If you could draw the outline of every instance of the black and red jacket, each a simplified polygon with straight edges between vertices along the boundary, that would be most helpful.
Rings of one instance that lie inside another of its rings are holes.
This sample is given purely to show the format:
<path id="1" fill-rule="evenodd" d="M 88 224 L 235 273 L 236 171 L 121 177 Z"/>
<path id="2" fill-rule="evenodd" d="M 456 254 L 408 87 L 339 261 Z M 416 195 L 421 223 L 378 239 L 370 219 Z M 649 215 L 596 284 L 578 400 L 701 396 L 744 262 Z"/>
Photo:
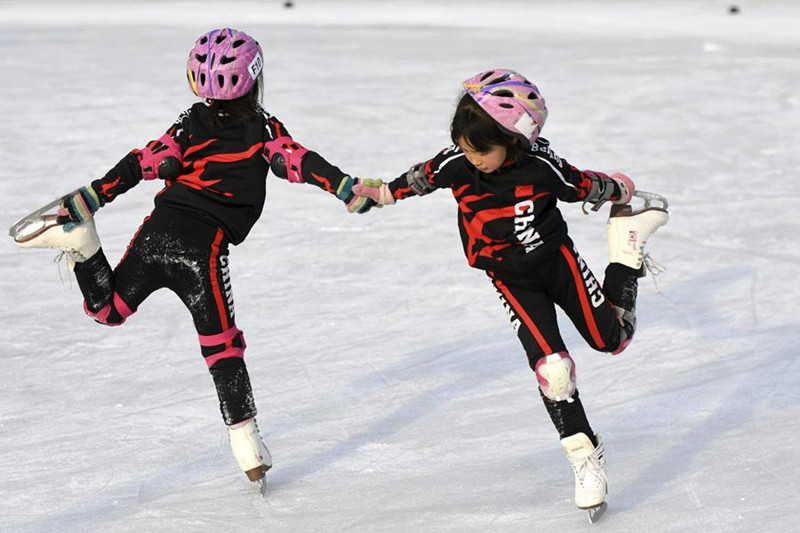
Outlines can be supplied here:
<path id="1" fill-rule="evenodd" d="M 453 146 L 446 148 L 433 158 L 423 163 L 424 175 L 429 185 L 424 194 L 439 188 L 450 188 L 458 204 L 458 222 L 464 251 L 471 266 L 493 272 L 522 272 L 544 260 L 569 240 L 567 226 L 557 206 L 557 201 L 576 202 L 584 200 L 592 187 L 591 175 L 606 177 L 602 173 L 579 170 L 554 153 L 545 139 L 539 138 L 536 143 L 516 161 L 508 161 L 498 170 L 490 174 L 483 173 L 470 164 L 459 147 Z M 388 184 L 394 198 L 399 199 L 420 195 L 409 186 L 408 177 L 405 173 Z"/>
<path id="2" fill-rule="evenodd" d="M 266 181 L 269 165 L 262 155 L 265 142 L 290 134 L 278 119 L 264 111 L 245 124 L 213 128 L 208 116 L 215 111 L 204 103 L 198 103 L 182 113 L 167 132 L 180 148 L 183 160 L 182 172 L 177 178 L 167 181 L 155 200 L 156 207 L 167 206 L 186 212 L 221 228 L 230 242 L 234 244 L 242 243 L 262 212 L 266 194 Z M 104 205 L 142 181 L 142 171 L 136 149 L 128 154 L 102 178 L 91 183 Z M 303 158 L 303 180 L 335 195 L 339 184 L 346 174 L 314 152 L 308 151 Z"/>

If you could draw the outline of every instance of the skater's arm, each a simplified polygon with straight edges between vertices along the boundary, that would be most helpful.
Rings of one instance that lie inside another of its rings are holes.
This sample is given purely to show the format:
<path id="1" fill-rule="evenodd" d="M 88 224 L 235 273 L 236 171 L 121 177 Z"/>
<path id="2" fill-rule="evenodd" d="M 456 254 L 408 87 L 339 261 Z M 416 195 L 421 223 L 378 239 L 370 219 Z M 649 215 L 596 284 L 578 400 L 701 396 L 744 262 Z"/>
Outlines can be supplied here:
<path id="1" fill-rule="evenodd" d="M 186 136 L 184 127 L 189 117 L 190 110 L 181 114 L 165 134 L 158 139 L 151 141 L 143 149 L 135 149 L 128 153 L 102 178 L 92 181 L 91 187 L 99 199 L 99 208 L 118 197 L 137 185 L 141 180 L 164 179 L 173 179 L 179 176 L 182 169 L 183 153 L 187 144 Z"/>
<path id="2" fill-rule="evenodd" d="M 464 153 L 456 146 L 451 146 L 443 150 L 432 159 L 414 165 L 407 171 L 388 183 L 380 185 L 359 184 L 354 187 L 354 192 L 360 196 L 368 197 L 380 205 L 392 205 L 398 200 L 414 196 L 424 196 L 440 188 L 450 187 L 452 185 L 453 175 L 458 169 L 457 161 L 463 160 Z"/>
<path id="3" fill-rule="evenodd" d="M 130 152 L 113 168 L 102 178 L 95 180 L 88 186 L 80 188 L 77 192 L 64 199 L 61 205 L 66 210 L 64 223 L 72 222 L 79 224 L 83 223 L 90 219 L 99 208 L 110 202 L 119 195 L 129 190 L 141 181 L 142 173 L 138 158 L 134 152 Z"/>
<path id="4" fill-rule="evenodd" d="M 634 184 L 627 176 L 617 173 L 610 176 L 604 173 L 590 170 L 582 170 L 570 164 L 564 159 L 555 154 L 546 140 L 540 138 L 532 149 L 533 156 L 547 165 L 551 172 L 556 193 L 560 200 L 568 202 L 583 202 L 593 204 L 598 206 L 609 200 L 615 203 L 628 203 L 634 191 Z"/>
<path id="5" fill-rule="evenodd" d="M 361 180 L 347 174 L 315 152 L 307 149 L 293 139 L 281 122 L 265 112 L 267 123 L 265 145 L 263 155 L 268 162 L 273 173 L 278 177 L 294 183 L 309 183 L 335 196 L 347 204 L 349 211 L 362 213 L 367 211 L 374 203 L 365 198 L 357 198 L 352 191 L 353 186 L 362 183 L 380 184 L 380 180 Z"/>

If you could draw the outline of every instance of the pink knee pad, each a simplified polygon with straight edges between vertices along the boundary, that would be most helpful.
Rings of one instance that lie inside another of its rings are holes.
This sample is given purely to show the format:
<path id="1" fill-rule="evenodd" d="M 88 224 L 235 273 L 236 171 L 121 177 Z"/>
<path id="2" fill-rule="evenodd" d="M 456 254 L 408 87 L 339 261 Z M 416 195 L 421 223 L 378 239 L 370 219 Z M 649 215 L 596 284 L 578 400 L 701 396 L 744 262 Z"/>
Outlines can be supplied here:
<path id="1" fill-rule="evenodd" d="M 617 355 L 624 351 L 629 345 L 632 341 L 632 337 L 626 337 L 620 342 L 619 347 L 615 350 L 611 352 L 611 355 Z"/>
<path id="2" fill-rule="evenodd" d="M 621 328 L 619 345 L 616 350 L 611 352 L 612 355 L 617 355 L 626 349 L 631 342 L 636 329 L 636 318 L 635 313 L 617 306 L 616 309 Z"/>
<path id="3" fill-rule="evenodd" d="M 554 401 L 571 401 L 576 389 L 575 364 L 567 352 L 558 352 L 544 356 L 538 360 L 535 366 L 535 372 L 542 392 L 544 396 Z"/>
<path id="4" fill-rule="evenodd" d="M 113 295 L 112 301 L 107 304 L 96 312 L 92 312 L 88 307 L 87 303 L 84 301 L 84 310 L 86 314 L 94 319 L 98 323 L 112 327 L 122 325 L 125 320 L 134 313 L 115 291 Z M 110 321 L 111 314 L 114 309 L 120 317 L 120 321 Z"/>
<path id="5" fill-rule="evenodd" d="M 219 334 L 213 335 L 198 335 L 199 339 L 200 345 L 206 347 L 219 345 L 228 346 L 228 343 L 238 338 L 242 347 L 230 346 L 217 353 L 205 357 L 205 361 L 210 369 L 214 364 L 220 360 L 228 358 L 243 358 L 246 345 L 244 338 L 243 332 L 234 326 Z"/>

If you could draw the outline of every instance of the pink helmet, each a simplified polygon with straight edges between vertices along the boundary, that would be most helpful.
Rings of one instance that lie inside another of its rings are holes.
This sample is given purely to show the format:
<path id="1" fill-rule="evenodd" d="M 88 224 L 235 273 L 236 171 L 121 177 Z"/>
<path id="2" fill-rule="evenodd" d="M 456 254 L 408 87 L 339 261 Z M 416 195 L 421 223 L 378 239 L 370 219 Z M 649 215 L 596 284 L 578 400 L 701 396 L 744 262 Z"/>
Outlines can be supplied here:
<path id="1" fill-rule="evenodd" d="M 262 51 L 258 43 L 244 32 L 229 28 L 211 30 L 200 37 L 190 51 L 187 66 L 187 76 L 191 88 L 196 95 L 207 99 L 232 100 L 246 95 L 254 86 L 263 67 Z"/>
<path id="2" fill-rule="evenodd" d="M 505 130 L 529 143 L 534 143 L 546 121 L 548 113 L 545 102 L 537 87 L 520 74 L 510 69 L 492 69 L 480 73 L 466 80 L 462 84 L 467 93 Z"/>

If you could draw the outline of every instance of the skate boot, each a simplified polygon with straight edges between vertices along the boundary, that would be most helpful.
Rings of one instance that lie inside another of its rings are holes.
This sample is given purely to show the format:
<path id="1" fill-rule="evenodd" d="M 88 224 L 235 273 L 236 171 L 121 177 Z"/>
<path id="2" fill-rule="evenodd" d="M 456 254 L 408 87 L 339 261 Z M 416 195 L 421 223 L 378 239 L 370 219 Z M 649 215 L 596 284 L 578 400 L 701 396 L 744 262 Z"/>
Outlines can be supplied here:
<path id="1" fill-rule="evenodd" d="M 259 483 L 260 489 L 263 495 L 266 485 L 265 474 L 272 466 L 272 461 L 270 453 L 262 441 L 255 418 L 252 418 L 228 427 L 229 437 L 231 448 L 239 466 L 251 481 Z"/>
<path id="2" fill-rule="evenodd" d="M 607 232 L 609 248 L 609 262 L 622 264 L 636 270 L 641 270 L 646 256 L 644 249 L 646 243 L 650 237 L 657 229 L 666 224 L 669 218 L 666 199 L 658 195 L 641 191 L 636 191 L 635 196 L 646 199 L 644 207 L 634 210 L 631 205 L 616 205 L 612 206 L 607 225 Z M 652 202 L 660 202 L 661 206 L 654 206 Z"/>
<path id="3" fill-rule="evenodd" d="M 602 441 L 599 436 L 595 436 L 598 444 L 595 448 L 591 440 L 585 433 L 578 433 L 561 440 L 561 444 L 573 469 L 575 478 L 575 503 L 579 508 L 590 511 L 589 519 L 593 522 L 593 518 L 598 517 L 605 509 L 605 503 L 607 492 L 607 479 L 605 470 L 604 449 Z"/>
<path id="4" fill-rule="evenodd" d="M 65 226 L 56 222 L 57 215 L 49 215 L 42 218 L 39 228 L 32 227 L 29 231 L 14 236 L 15 245 L 22 248 L 48 248 L 60 250 L 66 253 L 72 265 L 85 261 L 96 254 L 100 248 L 100 243 L 95 226 L 94 219 L 90 219 L 82 224 L 70 226 L 70 230 L 66 231 Z"/>

